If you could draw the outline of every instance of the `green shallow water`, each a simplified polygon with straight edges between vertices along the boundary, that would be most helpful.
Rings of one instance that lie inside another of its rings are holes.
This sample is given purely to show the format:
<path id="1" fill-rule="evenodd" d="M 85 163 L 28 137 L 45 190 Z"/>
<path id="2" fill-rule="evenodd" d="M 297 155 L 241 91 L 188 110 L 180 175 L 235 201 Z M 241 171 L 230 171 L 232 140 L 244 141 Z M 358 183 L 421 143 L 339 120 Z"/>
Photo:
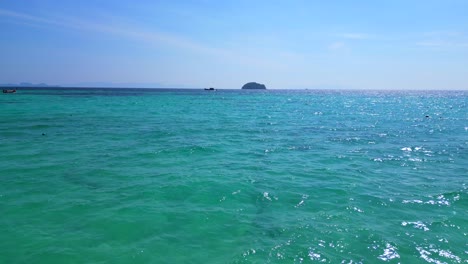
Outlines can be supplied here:
<path id="1" fill-rule="evenodd" d="M 113 90 L 94 89 L 78 90 L 55 89 L 51 90 L 19 90 L 17 94 L 0 95 L 0 263 L 370 263 L 468 263 L 468 117 L 466 92 L 395 92 L 261 91 Z"/>

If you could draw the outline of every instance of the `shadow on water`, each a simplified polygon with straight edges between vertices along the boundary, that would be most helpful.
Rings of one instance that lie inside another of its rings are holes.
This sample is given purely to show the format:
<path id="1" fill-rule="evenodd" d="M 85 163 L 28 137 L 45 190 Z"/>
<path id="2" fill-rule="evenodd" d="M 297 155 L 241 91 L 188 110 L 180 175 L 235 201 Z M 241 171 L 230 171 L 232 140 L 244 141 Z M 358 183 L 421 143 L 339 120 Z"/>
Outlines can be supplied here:
<path id="1" fill-rule="evenodd" d="M 95 170 L 91 170 L 76 168 L 70 168 L 67 172 L 63 173 L 62 178 L 67 182 L 78 187 L 94 191 L 99 190 L 104 188 L 104 185 L 100 182 L 107 172 L 103 171 Z"/>
<path id="2" fill-rule="evenodd" d="M 252 197 L 255 201 L 256 211 L 254 219 L 252 223 L 254 236 L 258 238 L 258 233 L 263 237 L 265 236 L 269 239 L 274 239 L 280 236 L 282 232 L 282 228 L 278 226 L 276 219 L 274 212 L 273 214 L 272 201 L 277 198 L 266 192 L 262 193 L 263 194 L 258 193 Z"/>

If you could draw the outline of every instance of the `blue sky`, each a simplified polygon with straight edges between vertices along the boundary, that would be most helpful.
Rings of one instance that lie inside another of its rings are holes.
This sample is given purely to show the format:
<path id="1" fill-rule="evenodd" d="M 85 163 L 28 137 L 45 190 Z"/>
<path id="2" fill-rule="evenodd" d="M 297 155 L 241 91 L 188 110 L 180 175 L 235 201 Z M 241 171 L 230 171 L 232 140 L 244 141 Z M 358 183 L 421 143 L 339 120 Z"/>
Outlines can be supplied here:
<path id="1" fill-rule="evenodd" d="M 147 87 L 194 87 L 240 88 L 245 82 L 256 81 L 274 89 L 303 88 L 384 89 L 468 89 L 468 0 L 420 0 L 290 1 L 250 1 L 246 0 L 228 1 L 145 1 L 92 0 L 87 1 L 17 0 L 0 0 L 0 83 L 39 82 L 60 85 L 120 86 Z"/>

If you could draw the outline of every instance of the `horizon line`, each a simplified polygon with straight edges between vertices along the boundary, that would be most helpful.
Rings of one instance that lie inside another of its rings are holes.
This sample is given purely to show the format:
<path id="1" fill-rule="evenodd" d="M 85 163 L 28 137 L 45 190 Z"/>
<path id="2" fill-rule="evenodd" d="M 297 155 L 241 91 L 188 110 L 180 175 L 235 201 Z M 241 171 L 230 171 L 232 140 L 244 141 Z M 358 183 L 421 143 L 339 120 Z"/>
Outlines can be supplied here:
<path id="1" fill-rule="evenodd" d="M 203 90 L 207 87 L 183 87 L 132 87 L 114 87 L 104 86 L 100 87 L 86 86 L 63 86 L 59 85 L 37 86 L 18 86 L 14 85 L 8 86 L 0 85 L 0 88 L 4 89 L 8 88 L 12 88 L 20 90 L 37 89 L 41 90 L 54 89 L 120 89 L 161 90 Z M 257 89 L 228 88 L 214 88 L 217 90 L 236 90 L 259 91 L 274 90 L 278 91 L 291 90 L 291 91 L 298 90 L 321 91 L 410 91 L 453 91 L 468 92 L 468 90 L 464 89 L 410 89 L 392 88 L 388 89 L 378 88 L 279 88 Z"/>

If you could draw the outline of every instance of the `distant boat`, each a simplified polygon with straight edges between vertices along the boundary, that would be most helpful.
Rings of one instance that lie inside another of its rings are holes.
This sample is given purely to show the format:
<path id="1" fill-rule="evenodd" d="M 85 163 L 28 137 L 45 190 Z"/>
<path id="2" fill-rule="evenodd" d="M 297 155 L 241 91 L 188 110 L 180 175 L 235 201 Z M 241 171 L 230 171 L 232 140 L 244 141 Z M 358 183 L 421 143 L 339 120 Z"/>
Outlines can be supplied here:
<path id="1" fill-rule="evenodd" d="M 216 89 L 212 87 L 208 88 L 204 88 L 204 90 L 211 91 L 215 91 Z"/>
<path id="2" fill-rule="evenodd" d="M 16 89 L 3 89 L 3 93 L 16 93 Z"/>

